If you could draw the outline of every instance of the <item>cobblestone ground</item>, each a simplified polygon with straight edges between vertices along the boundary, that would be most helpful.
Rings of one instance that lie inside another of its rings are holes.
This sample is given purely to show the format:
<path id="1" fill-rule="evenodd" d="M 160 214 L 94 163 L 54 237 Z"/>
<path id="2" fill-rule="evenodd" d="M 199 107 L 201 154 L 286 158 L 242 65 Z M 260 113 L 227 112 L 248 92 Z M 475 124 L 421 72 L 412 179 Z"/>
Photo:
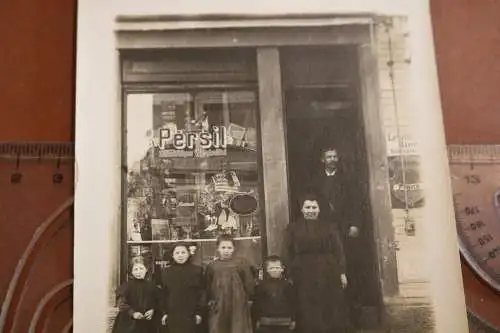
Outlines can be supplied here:
<path id="1" fill-rule="evenodd" d="M 422 286 L 418 284 L 402 286 L 402 297 L 398 297 L 390 301 L 386 308 L 387 318 L 386 328 L 375 330 L 361 330 L 356 333 L 434 333 L 434 322 L 432 310 L 425 296 L 421 292 Z M 116 307 L 109 310 L 109 327 L 107 332 L 110 333 L 113 319 L 117 312 Z"/>
<path id="2" fill-rule="evenodd" d="M 434 320 L 432 308 L 429 301 L 428 294 L 428 284 L 424 282 L 411 282 L 409 283 L 404 283 L 399 286 L 400 292 L 398 296 L 386 301 L 386 323 L 384 326 L 387 328 L 376 330 L 362 330 L 357 333 L 434 333 Z"/>
<path id="3" fill-rule="evenodd" d="M 398 305 L 392 305 L 387 308 L 387 317 L 386 328 L 374 330 L 361 330 L 357 333 L 434 333 L 434 328 L 432 312 L 430 307 L 424 304 L 420 305 L 396 304 Z"/>
<path id="4" fill-rule="evenodd" d="M 399 305 L 393 305 L 387 309 L 389 317 L 388 326 L 391 329 L 365 330 L 358 331 L 358 333 L 434 333 L 433 328 L 433 322 L 431 309 L 424 305 L 420 306 L 414 305 L 397 304 Z M 109 312 L 109 327 L 107 333 L 111 332 L 111 328 L 114 316 L 116 315 L 116 308 Z"/>
<path id="5" fill-rule="evenodd" d="M 391 330 L 386 332 L 411 333 L 434 333 L 434 320 L 431 307 L 427 305 L 418 305 L 412 304 L 410 305 L 401 304 L 392 306 L 388 310 L 390 316 Z"/>

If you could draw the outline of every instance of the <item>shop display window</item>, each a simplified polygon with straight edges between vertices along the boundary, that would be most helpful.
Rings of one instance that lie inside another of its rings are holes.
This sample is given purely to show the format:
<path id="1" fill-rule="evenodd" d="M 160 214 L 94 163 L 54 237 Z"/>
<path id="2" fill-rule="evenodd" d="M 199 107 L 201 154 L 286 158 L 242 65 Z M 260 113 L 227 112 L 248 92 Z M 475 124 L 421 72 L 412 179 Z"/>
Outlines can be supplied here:
<path id="1" fill-rule="evenodd" d="M 143 261 L 153 272 L 170 263 L 169 252 L 177 242 L 189 242 L 195 263 L 204 264 L 216 257 L 215 240 L 221 234 L 231 234 L 236 240 L 238 253 L 258 266 L 262 255 L 263 215 L 258 134 L 258 105 L 256 93 L 250 90 L 214 90 L 203 91 L 127 94 L 125 100 L 125 158 L 127 166 L 127 177 L 124 188 L 126 200 L 126 235 L 128 262 Z"/>

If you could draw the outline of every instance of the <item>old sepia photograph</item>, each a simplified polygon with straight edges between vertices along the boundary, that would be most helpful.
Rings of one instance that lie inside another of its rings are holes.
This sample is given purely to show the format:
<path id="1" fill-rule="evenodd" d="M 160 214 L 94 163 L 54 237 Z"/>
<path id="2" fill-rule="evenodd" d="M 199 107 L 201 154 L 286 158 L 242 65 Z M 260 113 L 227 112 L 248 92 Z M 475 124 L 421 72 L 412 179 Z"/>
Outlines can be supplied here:
<path id="1" fill-rule="evenodd" d="M 413 62 L 409 16 L 374 13 L 287 13 L 257 14 L 243 13 L 197 13 L 193 7 L 193 15 L 178 15 L 163 11 L 114 15 L 112 23 L 116 64 L 115 77 L 109 77 L 116 89 L 116 103 L 115 160 L 121 166 L 112 173 L 117 180 L 114 214 L 110 255 L 106 318 L 102 333 L 257 333 L 286 332 L 309 333 L 367 333 L 371 332 L 448 333 L 437 329 L 427 245 L 425 221 L 433 221 L 426 212 L 428 183 L 421 170 L 422 154 L 413 120 L 411 73 Z M 459 271 L 452 269 L 450 279 L 460 281 Z"/>

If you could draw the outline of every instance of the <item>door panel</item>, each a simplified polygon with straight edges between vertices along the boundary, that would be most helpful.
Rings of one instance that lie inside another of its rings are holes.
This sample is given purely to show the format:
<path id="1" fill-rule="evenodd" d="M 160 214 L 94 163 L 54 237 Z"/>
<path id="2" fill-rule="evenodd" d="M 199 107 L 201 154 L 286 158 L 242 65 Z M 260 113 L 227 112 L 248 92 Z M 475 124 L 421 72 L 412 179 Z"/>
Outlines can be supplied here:
<path id="1" fill-rule="evenodd" d="M 347 240 L 345 244 L 347 265 L 353 268 L 349 279 L 357 290 L 354 295 L 348 296 L 361 308 L 366 309 L 366 313 L 376 313 L 381 301 L 381 297 L 377 271 L 377 255 L 370 201 L 368 165 L 362 119 L 357 104 L 352 98 L 353 90 L 346 87 L 340 89 L 324 88 L 288 89 L 285 95 L 287 120 L 287 146 L 291 208 L 290 213 L 292 219 L 301 214 L 298 199 L 303 192 L 310 188 L 312 178 L 320 172 L 324 172 L 324 167 L 321 163 L 321 147 L 337 147 L 343 171 L 343 177 L 347 187 L 345 203 L 342 209 L 347 219 L 358 222 L 361 232 L 357 239 L 353 241 Z M 368 326 L 375 325 L 371 322 Z"/>

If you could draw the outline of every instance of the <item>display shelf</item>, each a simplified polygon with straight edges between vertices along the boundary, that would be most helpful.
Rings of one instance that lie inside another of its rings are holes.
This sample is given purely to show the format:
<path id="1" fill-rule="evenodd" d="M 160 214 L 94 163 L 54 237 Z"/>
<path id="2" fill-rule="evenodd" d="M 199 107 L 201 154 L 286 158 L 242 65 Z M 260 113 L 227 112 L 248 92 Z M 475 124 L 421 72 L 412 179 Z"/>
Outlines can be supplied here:
<path id="1" fill-rule="evenodd" d="M 159 244 L 163 244 L 184 243 L 207 242 L 216 242 L 217 238 L 206 238 L 204 239 L 191 239 L 169 240 L 159 240 L 137 241 L 127 241 L 127 244 L 132 245 L 138 245 Z M 238 241 L 239 240 L 259 240 L 263 237 L 259 236 L 250 236 L 246 237 L 234 237 L 234 240 Z"/>

